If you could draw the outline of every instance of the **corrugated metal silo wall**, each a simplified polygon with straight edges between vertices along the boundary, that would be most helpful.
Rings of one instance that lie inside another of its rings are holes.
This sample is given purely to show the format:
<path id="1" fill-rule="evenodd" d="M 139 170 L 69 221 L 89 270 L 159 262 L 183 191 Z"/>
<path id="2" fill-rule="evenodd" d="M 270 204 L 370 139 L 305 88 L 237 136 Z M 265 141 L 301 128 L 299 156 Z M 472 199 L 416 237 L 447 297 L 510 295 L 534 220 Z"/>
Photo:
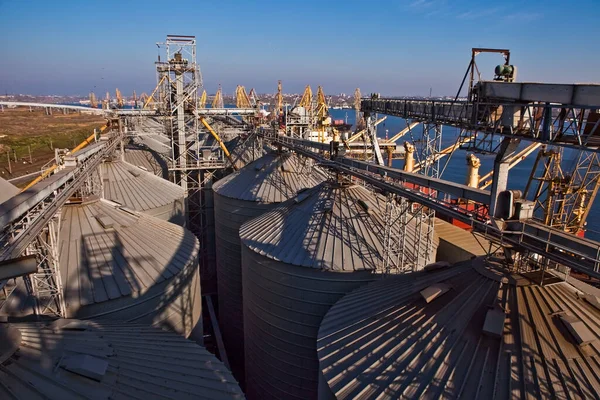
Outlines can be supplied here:
<path id="1" fill-rule="evenodd" d="M 244 321 L 246 354 L 246 394 L 249 399 L 316 399 L 318 395 L 319 365 L 317 357 L 316 342 L 319 327 L 322 319 L 331 306 L 347 293 L 375 279 L 374 275 L 368 271 L 344 272 L 330 272 L 304 267 L 300 267 L 272 260 L 242 246 L 244 313 Z"/>
<path id="2" fill-rule="evenodd" d="M 151 209 L 143 212 L 147 214 L 166 221 L 176 224 L 183 227 L 185 223 L 184 206 L 185 199 L 183 198 L 174 201 L 173 203 Z"/>
<path id="3" fill-rule="evenodd" d="M 239 229 L 242 224 L 251 219 L 260 215 L 274 207 L 275 203 L 262 203 L 229 198 L 214 192 L 215 206 L 215 226 L 217 257 L 217 277 L 219 300 L 219 321 L 233 374 L 243 387 L 244 381 L 244 333 L 243 322 L 241 244 L 239 236 Z"/>
<path id="4" fill-rule="evenodd" d="M 197 256 L 195 262 L 189 265 L 185 269 L 175 276 L 151 287 L 148 291 L 136 298 L 124 297 L 101 303 L 93 304 L 80 308 L 74 315 L 68 315 L 69 318 L 118 321 L 125 321 L 135 323 L 143 323 L 176 332 L 203 345 L 202 330 L 202 308 L 200 278 Z"/>

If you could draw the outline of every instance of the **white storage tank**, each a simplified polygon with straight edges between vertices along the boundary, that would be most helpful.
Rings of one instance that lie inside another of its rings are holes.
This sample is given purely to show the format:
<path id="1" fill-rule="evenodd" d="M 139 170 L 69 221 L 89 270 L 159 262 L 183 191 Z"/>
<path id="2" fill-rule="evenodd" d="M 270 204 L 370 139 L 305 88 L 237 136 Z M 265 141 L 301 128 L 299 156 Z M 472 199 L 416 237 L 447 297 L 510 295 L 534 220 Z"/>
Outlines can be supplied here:
<path id="1" fill-rule="evenodd" d="M 246 351 L 246 395 L 252 399 L 316 399 L 319 373 L 316 346 L 317 332 L 322 318 L 332 305 L 347 293 L 375 279 L 383 264 L 383 243 L 385 200 L 361 186 L 327 181 L 314 188 L 304 191 L 295 198 L 267 213 L 244 224 L 239 231 L 242 245 L 244 320 Z"/>
<path id="2" fill-rule="evenodd" d="M 36 323 L 0 323 L 0 398 L 21 400 L 44 399 L 56 400 L 97 399 L 243 399 L 244 395 L 236 381 L 224 365 L 204 348 L 176 334 L 141 324 L 96 322 L 64 319 L 60 319 L 52 322 Z"/>
<path id="3" fill-rule="evenodd" d="M 126 162 L 120 161 L 106 161 L 100 167 L 100 175 L 103 180 L 103 196 L 107 199 L 121 204 L 127 207 L 167 221 L 181 225 L 185 223 L 184 206 L 184 191 L 180 186 L 152 174 Z"/>
<path id="4" fill-rule="evenodd" d="M 201 341 L 201 297 L 198 264 L 199 242 L 193 234 L 183 227 L 144 214 L 123 209 L 118 205 L 105 200 L 91 200 L 82 203 L 66 205 L 60 211 L 59 254 L 59 267 L 68 318 L 122 321 L 144 323 L 175 331 L 187 336 L 193 335 L 194 340 Z M 33 314 L 33 300 L 26 295 L 24 286 L 20 284 L 4 305 L 1 312 L 10 316 L 25 316 Z"/>
<path id="5" fill-rule="evenodd" d="M 219 320 L 234 375 L 243 382 L 244 354 L 244 340 L 242 298 L 241 252 L 239 234 L 239 228 L 245 222 L 271 209 L 280 203 L 294 196 L 302 189 L 313 187 L 323 180 L 323 176 L 313 170 L 313 162 L 289 152 L 272 152 L 267 154 L 238 171 L 222 179 L 213 185 L 214 194 L 217 261 L 217 276 L 219 300 Z"/>
<path id="6" fill-rule="evenodd" d="M 396 399 L 400 398 L 437 399 L 597 398 L 600 385 L 600 328 L 600 290 L 569 277 L 568 282 L 551 271 L 537 271 L 521 274 L 509 272 L 501 265 L 485 264 L 482 257 L 443 269 L 401 276 L 393 276 L 358 289 L 345 297 L 332 307 L 323 320 L 319 331 L 318 352 L 322 375 L 321 398 L 327 398 L 326 392 L 338 399 Z"/>

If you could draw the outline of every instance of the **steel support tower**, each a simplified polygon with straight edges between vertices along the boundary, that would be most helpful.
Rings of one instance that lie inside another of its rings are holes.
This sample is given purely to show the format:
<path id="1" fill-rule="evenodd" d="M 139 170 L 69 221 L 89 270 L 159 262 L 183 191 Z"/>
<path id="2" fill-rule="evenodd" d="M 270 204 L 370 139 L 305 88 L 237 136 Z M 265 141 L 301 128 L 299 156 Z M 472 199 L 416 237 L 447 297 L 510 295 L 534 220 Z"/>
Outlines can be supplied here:
<path id="1" fill-rule="evenodd" d="M 156 62 L 158 86 L 159 113 L 163 116 L 167 135 L 171 138 L 172 150 L 170 168 L 173 182 L 180 185 L 184 190 L 186 201 L 185 207 L 186 225 L 200 240 L 200 264 L 202 280 L 208 283 L 202 286 L 210 292 L 211 283 L 216 278 L 214 236 L 210 234 L 214 219 L 212 209 L 211 189 L 214 173 L 225 165 L 215 161 L 213 149 L 203 147 L 200 127 L 197 112 L 199 108 L 199 92 L 202 87 L 202 79 L 199 65 L 196 59 L 196 38 L 192 36 L 184 36 L 168 35 L 164 43 L 157 43 L 158 48 L 164 50 L 165 61 L 160 59 Z"/>

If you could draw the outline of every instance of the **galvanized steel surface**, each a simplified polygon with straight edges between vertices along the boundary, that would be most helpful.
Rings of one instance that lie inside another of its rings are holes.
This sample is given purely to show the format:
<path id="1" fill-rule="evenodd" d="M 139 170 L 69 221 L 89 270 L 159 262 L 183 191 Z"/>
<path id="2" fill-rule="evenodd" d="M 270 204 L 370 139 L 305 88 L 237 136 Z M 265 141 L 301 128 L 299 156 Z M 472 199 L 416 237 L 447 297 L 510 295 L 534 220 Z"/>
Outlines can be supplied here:
<path id="1" fill-rule="evenodd" d="M 385 204 L 381 197 L 373 195 L 369 190 L 357 185 L 344 186 L 330 182 L 325 182 L 302 193 L 289 203 L 246 223 L 240 230 L 240 239 L 244 245 L 261 255 L 288 264 L 330 271 L 350 272 L 358 270 L 374 270 L 383 264 L 383 252 L 382 235 L 384 227 Z"/>
<path id="2" fill-rule="evenodd" d="M 244 321 L 246 356 L 246 394 L 251 399 L 316 399 L 319 373 L 316 349 L 317 332 L 322 318 L 331 306 L 345 294 L 375 279 L 375 270 L 382 262 L 382 246 L 375 232 L 382 227 L 382 205 L 377 197 L 364 188 L 357 186 L 342 187 L 336 183 L 325 182 L 267 213 L 244 224 L 241 228 L 243 277 Z"/>
<path id="3" fill-rule="evenodd" d="M 296 155 L 289 153 L 278 154 L 272 153 L 264 156 L 255 162 L 219 181 L 213 186 L 215 205 L 215 226 L 217 257 L 217 278 L 219 298 L 219 318 L 232 369 L 236 376 L 243 382 L 244 356 L 244 334 L 243 323 L 241 253 L 239 234 L 239 228 L 243 223 L 268 211 L 280 202 L 296 195 L 298 190 L 317 185 L 322 179 L 313 174 L 310 166 L 304 165 L 304 161 Z"/>
<path id="4" fill-rule="evenodd" d="M 486 255 L 490 247 L 490 242 L 484 238 L 479 234 L 475 234 L 438 218 L 435 218 L 435 231 L 439 239 L 439 246 L 437 250 L 437 260 L 442 261 L 448 261 L 452 263 L 469 260 L 474 257 Z"/>
<path id="5" fill-rule="evenodd" d="M 21 335 L 18 350 L 0 365 L 0 398 L 29 400 L 40 399 L 63 400 L 80 399 L 240 399 L 245 398 L 234 378 L 224 365 L 205 349 L 178 335 L 144 325 L 117 323 L 105 323 L 71 320 L 58 320 L 52 323 L 30 323 L 0 324 L 0 329 L 16 328 Z M 87 372 L 94 372 L 99 381 L 73 371 L 70 361 L 74 358 L 85 357 L 86 365 L 100 367 Z M 102 375 L 103 366 L 108 366 Z"/>
<path id="6" fill-rule="evenodd" d="M 1 178 L 0 179 L 0 204 L 19 193 L 20 189 L 13 185 L 9 182 Z"/>
<path id="7" fill-rule="evenodd" d="M 86 204 L 63 207 L 59 246 L 60 252 L 60 267 L 68 316 L 81 318 L 101 317 L 127 320 L 146 321 L 189 334 L 198 320 L 201 309 L 198 270 L 198 259 L 199 243 L 193 234 L 182 227 L 141 214 L 126 212 L 105 201 L 97 201 Z"/>
<path id="8" fill-rule="evenodd" d="M 213 185 L 213 190 L 219 195 L 235 199 L 265 203 L 277 203 L 282 202 L 296 195 L 299 190 L 313 186 L 317 183 L 311 173 L 313 166 L 312 160 L 300 157 L 293 153 L 287 152 L 280 153 L 272 152 L 267 154 L 238 171 L 220 180 Z"/>
<path id="9" fill-rule="evenodd" d="M 125 162 L 119 161 L 112 161 L 101 164 L 101 175 L 104 182 L 104 197 L 109 200 L 117 202 L 137 211 L 141 211 L 158 218 L 176 223 L 183 224 L 185 219 L 184 212 L 184 190 L 179 186 Z"/>
<path id="10" fill-rule="evenodd" d="M 455 398 L 597 398 L 600 387 L 600 311 L 578 295 L 573 286 L 563 282 L 540 286 L 519 275 L 508 275 L 497 269 L 484 265 L 480 259 L 434 272 L 420 272 L 412 276 L 395 276 L 370 284 L 344 297 L 326 315 L 319 330 L 318 351 L 323 380 L 338 399 Z M 558 318 L 565 312 L 579 319 L 593 334 L 593 343 L 579 347 Z M 450 284 L 449 291 L 427 304 L 418 291 L 438 283 Z M 500 338 L 484 331 L 494 325 L 487 312 L 498 315 Z"/>
<path id="11" fill-rule="evenodd" d="M 167 160 L 158 153 L 140 146 L 129 146 L 125 148 L 125 161 L 130 164 L 143 169 L 151 173 L 164 179 L 168 180 L 169 176 Z"/>

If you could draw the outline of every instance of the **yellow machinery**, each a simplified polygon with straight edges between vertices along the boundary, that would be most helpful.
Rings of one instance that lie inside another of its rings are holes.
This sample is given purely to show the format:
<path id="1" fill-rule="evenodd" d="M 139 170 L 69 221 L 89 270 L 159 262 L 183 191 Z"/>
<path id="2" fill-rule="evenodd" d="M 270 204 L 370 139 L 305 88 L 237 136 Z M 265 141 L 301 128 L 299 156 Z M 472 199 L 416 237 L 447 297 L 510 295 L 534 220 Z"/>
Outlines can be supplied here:
<path id="1" fill-rule="evenodd" d="M 22 192 L 30 188 L 36 184 L 50 175 L 54 171 L 55 171 L 58 166 L 54 163 L 53 165 L 44 171 L 43 171 L 41 175 L 35 179 L 21 190 Z M 96 133 L 95 132 L 78 145 L 69 152 L 72 154 L 82 149 L 91 143 L 95 141 L 96 137 Z M 100 129 L 100 133 L 102 133 L 108 128 L 107 124 Z"/>
<path id="2" fill-rule="evenodd" d="M 220 84 L 213 100 L 212 105 L 211 103 L 212 108 L 224 108 L 224 103 L 222 93 L 222 89 Z"/>
<path id="3" fill-rule="evenodd" d="M 236 107 L 239 108 L 250 108 L 252 107 L 250 98 L 249 98 L 248 94 L 247 94 L 244 86 L 238 85 L 236 89 L 235 96 L 236 94 Z"/>
<path id="4" fill-rule="evenodd" d="M 248 96 L 250 103 L 252 107 L 255 107 L 258 102 L 258 96 L 254 88 L 252 88 L 249 93 Z"/>
<path id="5" fill-rule="evenodd" d="M 94 93 L 95 92 L 90 92 L 89 96 L 90 104 L 91 108 L 97 108 L 98 104 L 96 97 Z"/>
<path id="6" fill-rule="evenodd" d="M 199 101 L 199 108 L 206 108 L 207 98 L 207 94 L 206 90 L 203 90 L 202 94 Z"/>
<path id="7" fill-rule="evenodd" d="M 361 111 L 360 112 L 361 92 L 359 88 L 356 88 L 354 94 L 354 98 L 355 120 L 355 128 L 357 132 L 364 127 L 364 122 Z"/>
<path id="8" fill-rule="evenodd" d="M 307 85 L 305 89 L 302 97 L 299 104 L 298 105 L 305 108 L 307 112 L 312 110 L 312 96 L 313 98 L 312 91 L 310 85 Z"/>
<path id="9" fill-rule="evenodd" d="M 283 101 L 282 86 L 282 82 L 280 79 L 278 82 L 278 87 L 276 99 L 276 107 L 277 107 L 276 111 L 278 116 L 283 114 Z"/>
<path id="10" fill-rule="evenodd" d="M 230 153 L 226 147 L 224 143 L 220 137 L 216 132 L 210 125 L 207 120 L 203 117 L 199 117 L 200 121 L 204 126 L 211 134 L 218 143 L 223 152 L 230 162 L 234 170 L 238 170 L 233 159 Z"/>
<path id="11" fill-rule="evenodd" d="M 116 89 L 116 96 L 118 108 L 123 108 L 124 104 L 124 101 L 120 91 L 117 87 Z"/>

